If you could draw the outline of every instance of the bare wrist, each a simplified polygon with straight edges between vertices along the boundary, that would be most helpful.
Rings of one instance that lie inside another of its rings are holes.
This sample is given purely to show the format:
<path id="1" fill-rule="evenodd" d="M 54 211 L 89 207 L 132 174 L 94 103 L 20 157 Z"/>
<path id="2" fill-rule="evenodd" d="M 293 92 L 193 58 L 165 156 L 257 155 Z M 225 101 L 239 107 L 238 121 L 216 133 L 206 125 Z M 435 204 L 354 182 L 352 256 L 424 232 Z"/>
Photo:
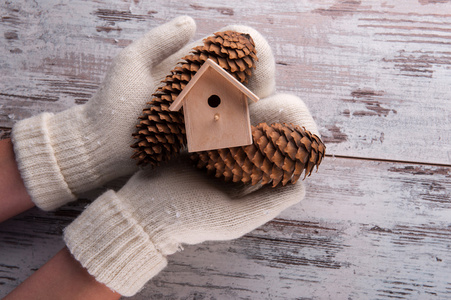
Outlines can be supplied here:
<path id="1" fill-rule="evenodd" d="M 34 205 L 26 189 L 17 166 L 12 143 L 10 139 L 0 140 L 0 222 L 1 222 L 22 212 L 34 206 Z"/>

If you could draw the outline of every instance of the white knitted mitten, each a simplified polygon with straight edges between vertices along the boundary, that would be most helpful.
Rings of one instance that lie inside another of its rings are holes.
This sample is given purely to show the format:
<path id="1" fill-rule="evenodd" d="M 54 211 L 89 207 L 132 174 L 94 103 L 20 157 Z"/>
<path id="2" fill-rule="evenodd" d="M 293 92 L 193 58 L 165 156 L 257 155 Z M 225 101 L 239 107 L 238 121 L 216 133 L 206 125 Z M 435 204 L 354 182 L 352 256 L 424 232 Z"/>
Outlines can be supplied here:
<path id="1" fill-rule="evenodd" d="M 280 93 L 267 98 L 261 99 L 257 102 L 252 104 L 249 108 L 252 126 L 261 123 L 271 124 L 276 123 L 291 123 L 305 127 L 309 131 L 319 137 L 321 137 L 316 124 L 308 108 L 302 100 L 296 96 L 289 94 L 284 94 Z"/>
<path id="2" fill-rule="evenodd" d="M 44 113 L 17 123 L 12 130 L 12 136 L 17 163 L 26 187 L 32 199 L 37 206 L 45 210 L 51 210 L 75 199 L 80 193 L 90 190 L 118 177 L 131 174 L 137 170 L 136 161 L 129 159 L 133 152 L 130 146 L 133 142 L 132 136 L 139 115 L 158 85 L 183 56 L 189 53 L 193 46 L 202 42 L 186 45 L 194 34 L 196 26 L 192 18 L 180 17 L 154 29 L 122 51 L 114 60 L 100 88 L 90 101 L 83 105 L 76 106 L 57 114 Z M 274 61 L 270 47 L 261 35 L 251 28 L 240 26 L 226 27 L 251 34 L 256 44 L 259 60 L 256 64 L 257 68 L 249 83 L 249 87 L 260 97 L 266 97 L 274 91 Z"/>
<path id="3" fill-rule="evenodd" d="M 230 189 L 231 185 L 209 177 L 186 161 L 185 156 L 151 171 L 141 171 L 135 174 L 119 192 L 107 191 L 90 205 L 65 231 L 64 238 L 67 246 L 73 255 L 98 281 L 125 296 L 131 296 L 140 290 L 146 282 L 163 269 L 167 263 L 166 256 L 174 253 L 184 244 L 196 244 L 208 240 L 226 240 L 238 238 L 275 217 L 283 210 L 303 199 L 305 192 L 302 182 L 278 188 L 265 187 L 241 197 L 231 197 Z M 253 108 L 253 113 L 260 112 L 259 117 L 267 114 L 286 122 L 290 122 L 301 125 L 312 131 L 316 130 L 316 126 L 302 101 L 294 96 L 278 95 L 260 101 Z M 295 112 L 288 115 L 279 112 L 279 108 L 273 105 L 277 103 L 287 105 Z M 306 116 L 305 120 L 297 117 Z"/>

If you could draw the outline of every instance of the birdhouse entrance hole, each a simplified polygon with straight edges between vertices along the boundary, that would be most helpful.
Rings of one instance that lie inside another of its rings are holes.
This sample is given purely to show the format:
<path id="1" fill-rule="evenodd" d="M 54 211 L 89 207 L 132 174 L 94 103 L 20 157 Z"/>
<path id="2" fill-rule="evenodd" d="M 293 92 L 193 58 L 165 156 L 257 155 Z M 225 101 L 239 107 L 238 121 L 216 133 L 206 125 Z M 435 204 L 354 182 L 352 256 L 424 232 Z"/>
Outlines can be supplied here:
<path id="1" fill-rule="evenodd" d="M 221 100 L 219 96 L 215 95 L 211 95 L 208 99 L 208 104 L 210 107 L 215 108 L 219 106 L 221 102 Z"/>

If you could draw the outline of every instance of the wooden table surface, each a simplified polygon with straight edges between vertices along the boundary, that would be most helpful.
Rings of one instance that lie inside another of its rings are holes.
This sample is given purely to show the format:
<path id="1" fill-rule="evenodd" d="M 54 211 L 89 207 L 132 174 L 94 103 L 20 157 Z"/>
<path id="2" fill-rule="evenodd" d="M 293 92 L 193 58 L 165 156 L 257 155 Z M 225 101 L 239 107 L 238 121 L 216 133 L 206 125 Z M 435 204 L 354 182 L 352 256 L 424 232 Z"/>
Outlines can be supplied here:
<path id="1" fill-rule="evenodd" d="M 97 89 L 112 59 L 120 50 L 150 29 L 180 15 L 190 15 L 197 21 L 197 39 L 226 25 L 240 23 L 254 27 L 266 37 L 274 52 L 277 64 L 277 90 L 299 95 L 309 106 L 327 146 L 327 155 L 318 172 L 306 180 L 307 196 L 301 203 L 284 212 L 276 219 L 237 240 L 226 242 L 208 242 L 195 246 L 187 246 L 184 251 L 171 256 L 169 266 L 149 283 L 134 299 L 451 299 L 451 4 L 449 0 L 385 1 L 328 0 L 320 1 L 211 1 L 70 0 L 54 1 L 9 0 L 0 4 L 0 137 L 6 138 L 15 122 L 45 111 L 57 112 L 86 102 Z M 63 247 L 61 232 L 100 191 L 51 213 L 33 209 L 0 225 L 0 298 L 7 294 Z M 111 184 L 119 188 L 122 181 Z"/>

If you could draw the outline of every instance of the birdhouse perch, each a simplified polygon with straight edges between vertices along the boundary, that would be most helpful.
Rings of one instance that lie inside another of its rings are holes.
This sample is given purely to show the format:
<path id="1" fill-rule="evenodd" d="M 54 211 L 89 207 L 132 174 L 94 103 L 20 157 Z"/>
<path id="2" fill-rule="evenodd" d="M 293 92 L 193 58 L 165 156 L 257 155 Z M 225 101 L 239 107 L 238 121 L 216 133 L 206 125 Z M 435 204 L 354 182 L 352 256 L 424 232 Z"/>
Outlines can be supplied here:
<path id="1" fill-rule="evenodd" d="M 255 102 L 260 99 L 247 88 L 211 59 L 208 59 L 191 79 L 169 108 L 172 111 L 178 111 L 183 106 L 188 152 L 194 152 L 226 148 L 249 145 L 252 144 L 252 138 L 247 98 Z"/>

